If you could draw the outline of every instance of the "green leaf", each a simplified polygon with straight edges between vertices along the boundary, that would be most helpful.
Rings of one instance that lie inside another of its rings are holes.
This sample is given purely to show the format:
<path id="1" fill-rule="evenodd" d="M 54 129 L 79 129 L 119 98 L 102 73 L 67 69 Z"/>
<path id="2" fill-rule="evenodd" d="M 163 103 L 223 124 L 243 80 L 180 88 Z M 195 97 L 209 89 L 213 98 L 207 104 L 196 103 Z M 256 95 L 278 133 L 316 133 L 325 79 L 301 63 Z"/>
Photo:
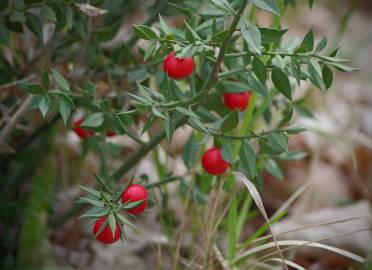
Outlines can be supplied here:
<path id="1" fill-rule="evenodd" d="M 2 24 L 0 24 L 0 44 L 2 44 L 8 47 L 10 47 L 10 35 L 8 29 Z"/>
<path id="2" fill-rule="evenodd" d="M 311 28 L 304 37 L 304 40 L 303 38 L 301 46 L 304 46 L 306 48 L 306 52 L 312 51 L 314 47 L 314 36 L 313 31 Z"/>
<path id="3" fill-rule="evenodd" d="M 104 207 L 104 203 L 102 201 L 91 198 L 83 197 L 79 197 L 78 203 L 82 203 L 86 204 L 87 203 L 93 205 L 97 207 Z"/>
<path id="4" fill-rule="evenodd" d="M 194 165 L 195 163 L 198 146 L 196 143 L 195 135 L 193 133 L 189 138 L 182 152 L 182 157 L 183 161 L 187 168 L 191 169 Z"/>
<path id="5" fill-rule="evenodd" d="M 47 5 L 43 5 L 40 11 L 40 15 L 43 19 L 48 21 L 57 22 L 56 15 L 54 11 L 51 7 Z"/>
<path id="6" fill-rule="evenodd" d="M 209 134 L 208 130 L 204 127 L 203 123 L 197 118 L 189 118 L 188 121 L 189 124 L 193 127 L 202 131 L 207 134 Z"/>
<path id="7" fill-rule="evenodd" d="M 244 19 L 240 21 L 240 28 L 244 39 L 251 50 L 260 55 L 261 53 L 261 35 L 258 27 L 245 19 Z"/>
<path id="8" fill-rule="evenodd" d="M 107 226 L 108 225 L 108 221 L 106 217 L 104 221 L 102 224 L 101 224 L 98 230 L 95 234 L 94 237 L 97 238 L 103 231 Z"/>
<path id="9" fill-rule="evenodd" d="M 180 115 L 177 111 L 169 116 L 167 111 L 165 111 L 166 117 L 169 118 L 164 121 L 163 122 L 164 127 L 168 141 L 169 142 L 173 141 L 172 140 L 173 134 L 175 130 L 177 122 L 177 120 Z"/>
<path id="10" fill-rule="evenodd" d="M 181 6 L 178 5 L 174 3 L 170 2 L 168 2 L 168 5 L 173 7 L 177 9 L 177 11 L 187 16 L 188 17 L 192 17 L 193 13 L 191 9 Z"/>
<path id="11" fill-rule="evenodd" d="M 99 112 L 91 114 L 86 117 L 81 125 L 83 127 L 87 127 L 94 128 L 98 127 L 102 125 L 104 121 L 103 113 Z"/>
<path id="12" fill-rule="evenodd" d="M 201 39 L 195 30 L 185 21 L 186 29 L 186 39 L 191 43 L 195 43 L 196 40 L 200 40 Z"/>
<path id="13" fill-rule="evenodd" d="M 141 200 L 130 202 L 125 203 L 122 208 L 125 209 L 131 209 L 136 207 L 142 204 L 145 200 L 146 199 L 143 199 Z"/>
<path id="14" fill-rule="evenodd" d="M 288 123 L 292 118 L 293 114 L 293 110 L 294 111 L 292 107 L 289 107 L 284 113 L 283 118 L 280 122 L 278 126 L 281 127 Z"/>
<path id="15" fill-rule="evenodd" d="M 48 91 L 50 86 L 49 73 L 49 72 L 48 68 L 45 68 L 45 69 L 42 76 L 43 84 L 44 88 Z"/>
<path id="16" fill-rule="evenodd" d="M 253 60 L 252 64 L 253 70 L 255 74 L 262 84 L 265 84 L 266 82 L 267 76 L 266 69 L 266 65 L 262 62 L 260 58 L 256 57 Z"/>
<path id="17" fill-rule="evenodd" d="M 151 43 L 148 47 L 145 52 L 144 59 L 145 62 L 152 58 L 153 55 L 156 49 L 156 42 L 152 42 L 154 43 Z"/>
<path id="18" fill-rule="evenodd" d="M 65 16 L 66 24 L 69 29 L 72 29 L 73 21 L 73 12 L 70 6 L 68 6 L 66 7 Z"/>
<path id="19" fill-rule="evenodd" d="M 293 98 L 292 97 L 292 92 L 290 82 L 286 74 L 281 70 L 277 68 L 273 68 L 272 74 L 271 75 L 272 81 L 274 85 L 277 89 L 280 92 L 284 95 L 289 99 Z"/>
<path id="20" fill-rule="evenodd" d="M 116 217 L 124 224 L 127 225 L 133 229 L 138 230 L 138 228 L 134 225 L 127 219 L 122 215 L 118 213 L 116 213 Z"/>
<path id="21" fill-rule="evenodd" d="M 225 40 L 229 33 L 229 30 L 222 30 L 222 31 L 215 33 L 212 35 L 211 40 L 213 42 L 221 42 Z"/>
<path id="22" fill-rule="evenodd" d="M 229 14 L 235 14 L 235 10 L 233 8 L 227 0 L 210 0 L 210 2 L 218 8 L 224 11 Z"/>
<path id="23" fill-rule="evenodd" d="M 184 47 L 181 51 L 181 52 L 176 55 L 177 58 L 183 58 L 190 57 L 194 55 L 196 51 L 196 47 L 192 45 L 188 45 Z"/>
<path id="24" fill-rule="evenodd" d="M 70 91 L 69 85 L 65 78 L 60 74 L 58 70 L 55 69 L 51 69 L 53 78 L 54 78 L 58 86 L 62 88 L 63 90 Z"/>
<path id="25" fill-rule="evenodd" d="M 328 37 L 324 36 L 323 37 L 317 45 L 315 49 L 316 52 L 320 52 L 324 49 L 326 48 L 328 41 L 327 42 L 327 38 Z"/>
<path id="26" fill-rule="evenodd" d="M 278 16 L 280 16 L 280 13 L 279 8 L 277 4 L 277 0 L 252 0 L 252 3 L 257 7 L 264 10 L 274 14 Z"/>
<path id="27" fill-rule="evenodd" d="M 300 160 L 308 156 L 308 153 L 300 151 L 294 151 L 292 152 L 286 152 L 279 155 L 279 158 L 282 160 L 291 161 L 295 161 Z"/>
<path id="28" fill-rule="evenodd" d="M 266 44 L 271 43 L 279 42 L 282 37 L 288 30 L 289 29 L 285 29 L 267 28 L 259 28 L 261 35 L 262 39 L 262 43 Z"/>
<path id="29" fill-rule="evenodd" d="M 134 33 L 140 38 L 148 40 L 157 40 L 158 38 L 158 37 L 154 31 L 149 27 L 145 25 L 133 25 Z"/>
<path id="30" fill-rule="evenodd" d="M 283 59 L 284 58 L 278 55 L 277 55 L 271 60 L 272 66 L 274 66 L 284 71 L 286 66 L 286 61 Z"/>
<path id="31" fill-rule="evenodd" d="M 313 59 L 311 59 L 309 60 L 308 69 L 309 73 L 311 82 L 321 90 L 325 90 L 326 89 L 325 85 L 323 81 L 322 74 L 322 70 L 318 62 Z"/>
<path id="32" fill-rule="evenodd" d="M 223 159 L 224 160 L 230 163 L 232 163 L 234 161 L 233 156 L 233 146 L 230 142 L 226 141 L 225 140 L 222 144 L 221 150 L 221 154 Z"/>
<path id="33" fill-rule="evenodd" d="M 153 113 L 156 117 L 161 118 L 165 120 L 168 120 L 168 118 L 162 113 L 154 106 L 153 105 L 152 110 Z"/>
<path id="34" fill-rule="evenodd" d="M 329 89 L 331 87 L 333 80 L 333 75 L 332 71 L 328 66 L 324 65 L 322 71 L 322 75 L 323 79 L 326 89 Z"/>
<path id="35" fill-rule="evenodd" d="M 242 144 L 240 152 L 240 159 L 241 163 L 245 169 L 246 169 L 249 174 L 249 177 L 254 177 L 256 168 L 256 157 L 254 151 L 249 142 L 250 141 L 243 141 Z"/>
<path id="36" fill-rule="evenodd" d="M 113 237 L 114 237 L 116 229 L 116 225 L 117 226 L 115 217 L 113 213 L 110 213 L 108 217 L 108 221 L 111 232 Z"/>
<path id="37" fill-rule="evenodd" d="M 224 92 L 227 93 L 240 93 L 244 92 L 249 91 L 249 90 L 251 86 L 244 84 L 240 82 L 230 81 L 222 81 L 221 84 L 222 84 L 224 88 Z"/>
<path id="38" fill-rule="evenodd" d="M 98 218 L 104 216 L 106 216 L 109 212 L 109 210 L 104 208 L 98 207 L 93 207 L 91 208 L 79 217 L 79 219 L 88 218 Z"/>
<path id="39" fill-rule="evenodd" d="M 190 107 L 189 108 L 185 108 L 177 106 L 176 109 L 176 110 L 185 115 L 191 117 L 197 118 L 201 119 L 200 118 L 197 114 L 196 115 Z"/>
<path id="40" fill-rule="evenodd" d="M 43 37 L 42 24 L 37 16 L 29 12 L 27 12 L 25 13 L 26 17 L 26 24 L 29 29 L 42 41 L 43 41 Z"/>
<path id="41" fill-rule="evenodd" d="M 66 127 L 68 121 L 71 114 L 71 109 L 69 104 L 62 99 L 59 104 L 59 111 L 63 120 L 63 121 Z"/>
<path id="42" fill-rule="evenodd" d="M 266 163 L 265 167 L 268 172 L 277 178 L 281 180 L 285 179 L 281 168 L 279 164 L 273 159 L 269 158 L 266 162 Z"/>
<path id="43" fill-rule="evenodd" d="M 301 70 L 301 66 L 299 62 L 296 58 L 292 58 L 291 61 L 291 66 L 293 74 L 296 80 L 298 86 L 300 87 L 301 83 L 301 77 L 302 73 Z"/>
<path id="44" fill-rule="evenodd" d="M 330 65 L 331 65 L 342 71 L 350 72 L 358 70 L 358 68 L 352 67 L 338 63 L 328 62 L 325 64 Z"/>
<path id="45" fill-rule="evenodd" d="M 271 148 L 277 152 L 281 153 L 284 152 L 288 152 L 288 137 L 285 133 L 281 132 L 282 133 L 277 132 L 273 132 L 269 135 L 268 140 L 268 144 Z"/>
<path id="46" fill-rule="evenodd" d="M 92 195 L 97 198 L 101 198 L 101 193 L 97 190 L 87 187 L 79 185 L 77 186 L 82 189 L 86 192 Z"/>
<path id="47" fill-rule="evenodd" d="M 161 15 L 159 13 L 159 18 L 160 26 L 163 32 L 167 35 L 173 34 L 172 33 L 172 32 L 166 23 L 163 19 Z"/>
<path id="48" fill-rule="evenodd" d="M 312 112 L 304 103 L 305 102 L 298 102 L 297 104 L 296 102 L 294 107 L 298 113 L 302 116 L 309 118 L 314 118 L 314 116 Z"/>
<path id="49" fill-rule="evenodd" d="M 239 121 L 239 115 L 237 110 L 235 110 L 231 112 L 226 116 L 225 116 L 222 122 L 220 127 L 222 132 L 227 132 L 232 130 L 238 125 Z"/>
<path id="50" fill-rule="evenodd" d="M 247 74 L 246 78 L 248 81 L 249 88 L 261 95 L 265 97 L 268 97 L 268 91 L 265 84 L 258 80 L 254 74 Z"/>
<path id="51" fill-rule="evenodd" d="M 39 84 L 26 82 L 19 82 L 18 84 L 17 82 L 17 87 L 21 88 L 29 92 L 29 93 L 36 94 L 41 94 L 43 93 L 43 89 L 42 88 Z"/>
<path id="52" fill-rule="evenodd" d="M 45 117 L 45 116 L 48 112 L 51 106 L 51 102 L 49 97 L 45 95 L 41 97 L 38 104 L 38 108 L 39 108 L 43 116 Z"/>

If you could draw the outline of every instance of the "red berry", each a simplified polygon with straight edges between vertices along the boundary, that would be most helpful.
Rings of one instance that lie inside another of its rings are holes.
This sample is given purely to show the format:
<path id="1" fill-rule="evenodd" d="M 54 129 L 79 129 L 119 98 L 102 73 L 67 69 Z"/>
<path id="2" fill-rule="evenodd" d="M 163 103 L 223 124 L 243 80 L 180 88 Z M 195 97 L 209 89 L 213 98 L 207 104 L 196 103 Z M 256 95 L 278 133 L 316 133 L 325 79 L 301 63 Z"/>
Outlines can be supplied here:
<path id="1" fill-rule="evenodd" d="M 174 79 L 182 79 L 187 77 L 193 73 L 194 67 L 194 61 L 192 57 L 182 58 L 177 58 L 174 52 L 172 52 L 164 59 L 163 64 L 163 68 L 164 72 L 168 74 L 168 76 Z"/>
<path id="2" fill-rule="evenodd" d="M 81 118 L 80 119 L 74 122 L 73 129 L 76 134 L 82 139 L 93 136 L 94 134 L 95 133 L 91 130 L 88 130 L 81 127 L 81 123 L 82 124 L 84 120 L 85 119 Z"/>
<path id="3" fill-rule="evenodd" d="M 117 133 L 115 131 L 109 130 L 106 132 L 106 136 L 109 137 L 113 137 L 117 135 Z"/>
<path id="4" fill-rule="evenodd" d="M 245 92 L 239 93 L 225 93 L 223 96 L 226 107 L 231 110 L 237 109 L 241 111 L 245 110 L 249 103 L 250 98 L 251 96 L 251 92 L 249 91 Z"/>
<path id="5" fill-rule="evenodd" d="M 212 147 L 203 154 L 202 159 L 202 165 L 205 171 L 210 174 L 217 175 L 223 174 L 228 168 L 229 167 L 229 163 L 224 160 L 223 159 L 221 153 L 221 149 Z"/>
<path id="6" fill-rule="evenodd" d="M 133 185 L 129 185 L 122 195 L 122 204 L 126 203 L 139 201 L 144 200 L 141 204 L 133 208 L 129 209 L 127 209 L 128 212 L 132 214 L 139 214 L 143 212 L 147 206 L 148 202 L 147 200 L 148 198 L 148 193 L 145 187 L 139 184 L 131 184 Z"/>
<path id="7" fill-rule="evenodd" d="M 105 244 L 111 244 L 115 242 L 119 239 L 120 235 L 120 230 L 119 225 L 120 224 L 116 223 L 115 235 L 113 235 L 112 231 L 110 228 L 109 224 L 107 223 L 106 227 L 102 230 L 100 234 L 97 236 L 96 237 L 97 240 Z M 94 225 L 93 230 L 93 234 L 96 235 L 99 230 L 101 226 L 105 222 L 107 218 L 106 216 L 103 216 L 99 218 Z"/>

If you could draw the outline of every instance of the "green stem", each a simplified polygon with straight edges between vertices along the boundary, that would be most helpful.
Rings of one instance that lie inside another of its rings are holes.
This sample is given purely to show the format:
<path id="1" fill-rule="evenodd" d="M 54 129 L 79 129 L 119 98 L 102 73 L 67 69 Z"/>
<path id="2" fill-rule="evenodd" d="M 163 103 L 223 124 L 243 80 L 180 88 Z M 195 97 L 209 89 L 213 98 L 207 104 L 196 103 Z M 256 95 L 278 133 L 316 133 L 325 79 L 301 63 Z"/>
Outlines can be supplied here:
<path id="1" fill-rule="evenodd" d="M 225 55 L 226 58 L 233 58 L 245 56 L 259 56 L 263 55 L 272 56 L 277 56 L 277 55 L 282 56 L 299 57 L 303 57 L 310 58 L 312 57 L 320 59 L 326 61 L 330 61 L 330 59 L 326 56 L 320 55 L 313 52 L 303 53 L 296 53 L 282 52 L 276 51 L 278 52 L 272 52 L 268 51 L 266 52 L 262 52 L 261 55 L 259 54 L 248 51 L 249 52 L 245 52 L 231 53 Z"/>

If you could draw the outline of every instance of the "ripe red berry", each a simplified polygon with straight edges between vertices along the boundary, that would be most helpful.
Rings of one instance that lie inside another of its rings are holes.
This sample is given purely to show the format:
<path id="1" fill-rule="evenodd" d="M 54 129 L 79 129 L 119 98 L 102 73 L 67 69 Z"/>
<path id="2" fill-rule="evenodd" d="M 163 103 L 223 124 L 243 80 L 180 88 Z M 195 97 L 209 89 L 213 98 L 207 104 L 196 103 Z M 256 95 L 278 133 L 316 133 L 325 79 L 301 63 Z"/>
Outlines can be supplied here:
<path id="1" fill-rule="evenodd" d="M 224 160 L 223 159 L 221 153 L 221 149 L 212 147 L 203 154 L 202 159 L 202 165 L 205 171 L 210 174 L 217 175 L 223 174 L 228 168 L 229 167 L 229 163 Z"/>
<path id="2" fill-rule="evenodd" d="M 109 137 L 113 137 L 117 135 L 117 133 L 115 131 L 109 130 L 106 132 L 106 136 Z"/>
<path id="3" fill-rule="evenodd" d="M 112 231 L 108 223 L 107 224 L 105 228 L 104 228 L 98 236 L 96 236 L 96 239 L 101 242 L 105 244 L 111 244 L 115 242 L 119 239 L 120 235 L 120 230 L 119 225 L 120 224 L 116 223 L 115 235 L 113 235 Z M 102 225 L 103 225 L 107 218 L 106 216 L 101 216 L 96 222 L 93 227 L 93 234 L 96 235 Z"/>
<path id="4" fill-rule="evenodd" d="M 164 72 L 168 74 L 168 76 L 174 79 L 182 79 L 187 77 L 193 73 L 194 67 L 194 61 L 192 57 L 181 58 L 177 58 L 174 52 L 172 52 L 164 59 L 163 64 L 163 68 Z"/>
<path id="5" fill-rule="evenodd" d="M 223 95 L 224 101 L 225 104 L 228 109 L 231 110 L 237 109 L 241 111 L 245 110 L 249 103 L 250 98 L 251 96 L 251 92 L 249 91 L 245 92 L 239 93 L 226 93 Z"/>
<path id="6" fill-rule="evenodd" d="M 148 202 L 147 200 L 148 198 L 148 193 L 145 187 L 139 184 L 131 184 L 133 185 L 129 185 L 122 195 L 122 204 L 126 203 L 139 201 L 143 200 L 143 202 L 139 205 L 133 208 L 129 209 L 127 209 L 128 212 L 132 214 L 139 214 L 143 212 L 147 206 Z"/>
<path id="7" fill-rule="evenodd" d="M 76 134 L 82 139 L 84 139 L 88 137 L 90 137 L 94 135 L 94 132 L 92 130 L 88 130 L 81 127 L 81 123 L 82 124 L 84 120 L 85 119 L 81 118 L 80 119 L 74 122 L 73 129 Z"/>

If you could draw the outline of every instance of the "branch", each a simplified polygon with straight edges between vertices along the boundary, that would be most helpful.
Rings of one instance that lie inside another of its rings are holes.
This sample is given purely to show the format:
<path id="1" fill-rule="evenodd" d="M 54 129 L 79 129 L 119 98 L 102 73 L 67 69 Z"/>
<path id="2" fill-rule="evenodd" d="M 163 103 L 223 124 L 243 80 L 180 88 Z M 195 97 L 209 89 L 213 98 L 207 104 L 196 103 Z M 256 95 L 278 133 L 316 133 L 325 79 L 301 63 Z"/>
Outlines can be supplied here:
<path id="1" fill-rule="evenodd" d="M 217 75 L 221 64 L 225 55 L 225 52 L 228 46 L 230 40 L 239 22 L 241 14 L 243 13 L 248 1 L 249 0 L 243 0 L 243 1 L 231 24 L 229 33 L 223 43 L 221 47 L 218 55 L 217 60 L 214 65 L 211 73 L 204 84 L 200 93 L 194 97 L 194 101 L 189 100 L 190 104 L 195 103 L 195 100 L 199 100 L 199 98 L 209 92 L 209 91 L 216 83 L 218 79 Z M 125 162 L 110 176 L 116 181 L 117 181 L 126 173 L 137 164 L 140 160 L 166 137 L 166 132 L 163 130 L 159 133 L 145 145 L 143 146 Z M 84 209 L 84 206 L 76 205 L 64 213 L 57 217 L 51 223 L 50 225 L 53 229 L 59 226 L 65 222 L 70 218 L 74 216 Z M 176 125 L 176 129 L 181 126 L 187 121 L 187 117 L 183 117 Z"/>

